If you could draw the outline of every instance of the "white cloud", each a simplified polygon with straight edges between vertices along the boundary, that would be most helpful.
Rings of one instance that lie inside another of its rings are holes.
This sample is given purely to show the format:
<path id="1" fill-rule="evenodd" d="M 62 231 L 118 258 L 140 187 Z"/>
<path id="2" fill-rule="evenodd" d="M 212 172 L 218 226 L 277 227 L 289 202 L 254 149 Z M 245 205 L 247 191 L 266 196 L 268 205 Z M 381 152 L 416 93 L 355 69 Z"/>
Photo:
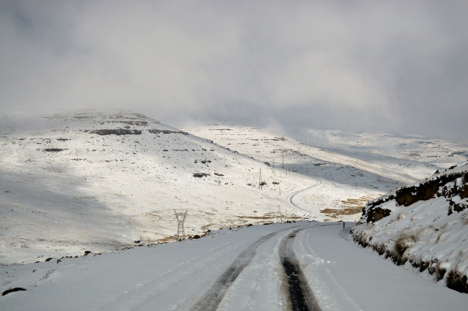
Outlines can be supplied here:
<path id="1" fill-rule="evenodd" d="M 467 129 L 466 105 L 468 74 L 468 40 L 465 1 L 440 4 L 435 1 L 287 1 L 140 1 L 41 1 L 40 5 L 30 1 L 4 1 L 0 6 L 0 38 L 3 43 L 0 48 L 0 110 L 77 106 L 126 108 L 141 111 L 165 122 L 175 123 L 194 118 L 221 118 L 260 124 L 278 123 L 287 128 L 316 125 L 367 130 L 389 130 L 464 138 L 458 134 Z M 454 118 L 440 118 L 447 106 Z"/>

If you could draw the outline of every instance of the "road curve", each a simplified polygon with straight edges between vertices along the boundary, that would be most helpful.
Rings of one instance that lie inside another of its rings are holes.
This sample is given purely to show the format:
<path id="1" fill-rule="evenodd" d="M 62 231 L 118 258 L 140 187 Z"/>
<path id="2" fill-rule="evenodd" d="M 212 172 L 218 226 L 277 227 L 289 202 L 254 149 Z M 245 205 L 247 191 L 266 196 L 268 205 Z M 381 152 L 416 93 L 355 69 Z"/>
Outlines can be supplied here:
<path id="1" fill-rule="evenodd" d="M 294 197 L 299 194 L 303 192 L 307 191 L 320 185 L 321 183 L 322 185 L 322 181 L 320 178 L 314 177 L 318 180 L 316 184 L 313 185 L 297 191 L 292 194 L 289 198 L 289 200 L 290 204 L 299 209 L 303 211 L 308 212 L 310 213 L 311 211 L 300 207 L 293 202 Z"/>

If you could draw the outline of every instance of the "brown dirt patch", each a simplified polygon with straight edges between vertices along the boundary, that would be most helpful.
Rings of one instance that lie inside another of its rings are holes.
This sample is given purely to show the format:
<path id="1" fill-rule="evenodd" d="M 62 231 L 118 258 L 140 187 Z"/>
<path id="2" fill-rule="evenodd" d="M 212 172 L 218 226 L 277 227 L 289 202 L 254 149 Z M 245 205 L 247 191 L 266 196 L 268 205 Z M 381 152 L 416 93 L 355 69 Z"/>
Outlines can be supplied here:
<path id="1" fill-rule="evenodd" d="M 351 198 L 346 200 L 342 200 L 340 208 L 333 209 L 331 208 L 324 209 L 319 211 L 329 217 L 336 218 L 339 216 L 354 215 L 362 212 L 362 210 L 368 201 L 369 201 L 375 198 L 368 196 L 364 196 L 359 198 Z"/>
<path id="2" fill-rule="evenodd" d="M 156 241 L 163 243 L 167 243 L 175 241 L 175 238 L 170 236 L 160 239 L 159 239 Z"/>

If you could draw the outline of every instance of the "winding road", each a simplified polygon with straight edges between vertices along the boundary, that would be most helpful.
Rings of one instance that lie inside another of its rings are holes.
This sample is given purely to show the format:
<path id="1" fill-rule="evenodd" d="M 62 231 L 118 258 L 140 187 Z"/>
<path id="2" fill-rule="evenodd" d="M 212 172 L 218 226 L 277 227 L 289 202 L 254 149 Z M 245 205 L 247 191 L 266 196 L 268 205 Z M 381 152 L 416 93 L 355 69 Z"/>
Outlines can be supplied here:
<path id="1" fill-rule="evenodd" d="M 308 210 L 307 210 L 295 204 L 293 200 L 295 196 L 301 193 L 305 192 L 314 188 L 322 184 L 322 180 L 320 178 L 314 177 L 317 179 L 317 183 L 313 185 L 297 191 L 290 195 L 288 201 L 289 199 L 290 204 L 300 210 L 310 213 L 312 211 Z"/>

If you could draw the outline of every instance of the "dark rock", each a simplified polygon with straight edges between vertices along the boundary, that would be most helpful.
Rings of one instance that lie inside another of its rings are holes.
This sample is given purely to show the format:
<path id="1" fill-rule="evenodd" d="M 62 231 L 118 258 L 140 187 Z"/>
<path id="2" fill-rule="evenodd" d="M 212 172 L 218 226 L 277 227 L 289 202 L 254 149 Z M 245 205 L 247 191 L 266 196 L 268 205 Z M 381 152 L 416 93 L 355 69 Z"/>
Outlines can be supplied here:
<path id="1" fill-rule="evenodd" d="M 468 287 L 467 276 L 455 271 L 450 271 L 450 272 L 447 278 L 447 287 L 462 293 L 468 293 Z"/>
<path id="2" fill-rule="evenodd" d="M 44 152 L 59 152 L 67 150 L 68 149 L 54 148 L 46 148 L 45 147 Z"/>
<path id="3" fill-rule="evenodd" d="M 188 133 L 187 132 L 179 131 L 162 130 L 156 129 L 150 129 L 149 132 L 153 134 L 175 134 L 188 135 Z"/>
<path id="4" fill-rule="evenodd" d="M 20 291 L 25 291 L 27 290 L 21 287 L 14 287 L 16 288 L 11 288 L 7 290 L 5 290 L 2 294 L 2 296 L 4 296 L 10 293 Z"/>
<path id="5" fill-rule="evenodd" d="M 391 211 L 387 209 L 384 209 L 380 207 L 373 207 L 375 208 L 371 208 L 366 211 L 367 217 L 367 223 L 372 222 L 374 222 L 380 220 L 385 217 L 389 216 L 391 213 Z"/>
<path id="6" fill-rule="evenodd" d="M 141 135 L 143 131 L 139 130 L 119 129 L 97 129 L 99 130 L 94 130 L 89 132 L 93 134 L 104 135 Z"/>
<path id="7" fill-rule="evenodd" d="M 193 177 L 200 178 L 210 176 L 210 174 L 206 173 L 193 173 Z"/>

